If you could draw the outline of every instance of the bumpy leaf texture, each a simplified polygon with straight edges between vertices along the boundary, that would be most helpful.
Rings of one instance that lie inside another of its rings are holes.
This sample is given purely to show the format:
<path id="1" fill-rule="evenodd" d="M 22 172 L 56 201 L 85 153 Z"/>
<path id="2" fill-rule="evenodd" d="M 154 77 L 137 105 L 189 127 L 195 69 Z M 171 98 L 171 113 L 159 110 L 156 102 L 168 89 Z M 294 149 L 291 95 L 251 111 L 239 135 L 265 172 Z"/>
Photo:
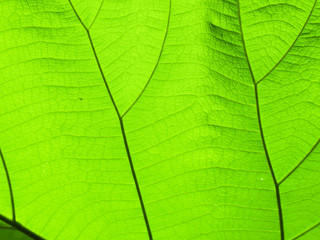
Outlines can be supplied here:
<path id="1" fill-rule="evenodd" d="M 311 0 L 96 0 L 0 0 L 0 142 L 1 152 L 0 185 L 0 239 L 30 238 L 35 239 L 228 239 L 320 239 L 320 2 Z"/>

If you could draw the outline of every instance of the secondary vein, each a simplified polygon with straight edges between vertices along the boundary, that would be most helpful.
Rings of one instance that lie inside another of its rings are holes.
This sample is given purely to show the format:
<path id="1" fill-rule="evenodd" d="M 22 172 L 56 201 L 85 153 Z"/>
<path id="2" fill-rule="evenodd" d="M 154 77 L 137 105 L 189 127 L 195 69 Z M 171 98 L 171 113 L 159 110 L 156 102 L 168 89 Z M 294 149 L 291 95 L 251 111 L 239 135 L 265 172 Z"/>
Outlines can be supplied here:
<path id="1" fill-rule="evenodd" d="M 320 225 L 320 222 L 316 224 L 308 229 L 297 236 L 292 239 L 293 240 L 295 240 L 301 237 L 307 233 L 314 229 Z"/>
<path id="2" fill-rule="evenodd" d="M 302 164 L 310 155 L 315 149 L 319 144 L 320 142 L 320 138 L 316 143 L 306 155 L 291 171 L 280 181 L 279 182 L 278 184 L 280 185 L 282 183 L 298 169 Z"/>
<path id="3" fill-rule="evenodd" d="M 284 240 L 284 233 L 283 218 L 281 201 L 279 185 L 276 178 L 275 174 L 269 155 L 264 135 L 261 118 L 258 91 L 258 86 L 256 82 L 248 56 L 245 42 L 244 37 L 241 18 L 240 5 L 239 0 L 237 0 L 239 24 L 242 43 L 243 44 L 244 52 L 247 63 L 251 77 L 253 82 L 255 94 L 256 108 L 259 127 L 260 133 L 261 138 L 265 154 L 269 168 L 273 181 L 275 189 L 276 195 L 277 204 L 279 221 L 280 234 L 281 240 Z"/>
<path id="4" fill-rule="evenodd" d="M 69 0 L 69 2 L 74 12 L 81 24 L 84 28 L 87 34 L 92 50 L 102 78 L 103 80 L 109 96 L 111 100 L 117 115 L 119 122 L 123 139 L 125 148 L 129 162 L 131 171 L 134 181 L 140 204 L 144 219 L 148 234 L 150 240 L 153 240 L 152 234 L 145 207 L 142 196 L 138 181 L 134 167 L 127 139 L 123 122 L 123 118 L 121 116 L 118 108 L 112 94 L 103 71 L 97 54 L 91 37 L 89 29 L 86 27 L 72 4 L 71 0 Z"/>
<path id="5" fill-rule="evenodd" d="M 89 30 L 95 22 L 101 10 L 102 6 L 104 2 L 104 0 L 102 0 L 100 4 L 99 8 L 92 22 L 88 28 Z"/>
<path id="6" fill-rule="evenodd" d="M 11 181 L 8 169 L 6 163 L 6 162 L 4 158 L 3 153 L 0 147 L 0 154 L 2 161 L 4 169 L 6 174 L 8 186 L 9 188 L 10 198 L 12 210 L 12 221 L 15 222 L 16 220 L 15 207 L 13 193 Z"/>
<path id="7" fill-rule="evenodd" d="M 274 67 L 258 81 L 257 80 L 257 84 L 258 84 L 264 80 L 269 74 L 271 74 L 276 67 L 277 69 L 277 67 L 287 55 L 291 50 L 301 35 L 307 24 L 315 8 L 317 1 L 318 0 L 315 0 L 315 1 L 309 15 L 308 16 L 306 21 L 301 30 L 294 41 L 282 57 L 274 66 Z"/>
<path id="8" fill-rule="evenodd" d="M 127 114 L 136 103 L 142 95 L 146 89 L 148 85 L 153 77 L 154 74 L 157 68 L 161 58 L 164 47 L 166 40 L 168 34 L 170 21 L 171 15 L 171 0 L 169 2 L 169 10 L 167 24 L 166 30 L 163 41 L 158 58 L 153 70 L 147 82 L 137 98 L 135 100 L 125 112 L 123 113 L 122 118 Z"/>

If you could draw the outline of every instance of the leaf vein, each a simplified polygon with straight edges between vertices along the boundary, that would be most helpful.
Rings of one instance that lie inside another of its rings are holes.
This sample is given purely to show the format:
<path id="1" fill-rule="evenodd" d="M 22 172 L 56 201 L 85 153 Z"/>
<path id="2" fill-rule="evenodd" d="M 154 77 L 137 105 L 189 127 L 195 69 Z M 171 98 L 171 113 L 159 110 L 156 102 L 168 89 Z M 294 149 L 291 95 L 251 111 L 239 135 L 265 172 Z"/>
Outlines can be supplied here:
<path id="1" fill-rule="evenodd" d="M 167 24 L 166 30 L 163 41 L 160 51 L 157 61 L 149 78 L 147 82 L 142 90 L 139 95 L 129 107 L 123 114 L 121 117 L 123 118 L 132 108 L 137 102 L 143 94 L 150 82 L 153 77 L 154 74 L 159 64 L 162 54 L 167 37 L 169 29 L 171 14 L 171 0 L 169 2 L 169 10 Z"/>
<path id="2" fill-rule="evenodd" d="M 283 218 L 281 202 L 280 190 L 279 187 L 273 168 L 269 155 L 267 148 L 267 147 L 264 136 L 261 118 L 258 91 L 258 84 L 256 83 L 254 75 L 251 66 L 248 56 L 244 37 L 241 18 L 240 5 L 240 0 L 237 0 L 238 13 L 239 23 L 241 38 L 243 44 L 243 48 L 249 70 L 253 83 L 255 92 L 256 108 L 259 127 L 261 138 L 267 161 L 272 177 L 274 184 L 276 195 L 278 211 L 279 220 L 280 234 L 281 240 L 284 240 L 284 233 Z"/>
<path id="3" fill-rule="evenodd" d="M 301 35 L 309 21 L 310 18 L 315 8 L 317 1 L 318 0 L 315 0 L 315 1 L 309 15 L 308 16 L 306 21 L 301 30 L 294 41 L 283 56 L 282 57 L 274 66 L 274 67 L 258 81 L 255 83 L 258 84 L 264 80 L 269 74 L 271 74 L 276 67 L 277 69 L 277 67 L 288 54 L 291 50 Z"/>
<path id="4" fill-rule="evenodd" d="M 305 161 L 311 154 L 316 148 L 320 142 L 320 138 L 311 149 L 306 155 L 292 170 L 280 181 L 279 181 L 278 185 L 282 184 L 285 180 L 293 174 Z"/>
<path id="5" fill-rule="evenodd" d="M 72 0 L 68 0 L 75 14 L 86 31 L 92 50 L 102 78 L 103 80 L 109 96 L 111 100 L 117 115 L 119 122 L 123 139 L 125 147 L 125 148 L 129 162 L 131 171 L 135 184 L 136 190 L 138 195 L 141 208 L 146 226 L 148 235 L 150 240 L 152 240 L 153 239 L 152 234 L 149 223 L 143 200 L 138 181 L 135 171 L 127 139 L 123 122 L 123 118 L 120 114 L 119 110 L 113 97 L 105 76 L 97 54 L 90 34 L 89 30 L 83 23 L 81 19 L 75 9 L 71 1 Z"/>
<path id="6" fill-rule="evenodd" d="M 295 240 L 301 237 L 307 233 L 314 229 L 320 225 L 320 222 L 316 224 L 302 233 L 292 239 L 293 240 Z"/>
<path id="7" fill-rule="evenodd" d="M 89 29 L 91 29 L 92 26 L 95 22 L 100 12 L 104 2 L 104 0 L 102 0 L 100 4 L 99 8 L 92 22 L 88 28 Z"/>

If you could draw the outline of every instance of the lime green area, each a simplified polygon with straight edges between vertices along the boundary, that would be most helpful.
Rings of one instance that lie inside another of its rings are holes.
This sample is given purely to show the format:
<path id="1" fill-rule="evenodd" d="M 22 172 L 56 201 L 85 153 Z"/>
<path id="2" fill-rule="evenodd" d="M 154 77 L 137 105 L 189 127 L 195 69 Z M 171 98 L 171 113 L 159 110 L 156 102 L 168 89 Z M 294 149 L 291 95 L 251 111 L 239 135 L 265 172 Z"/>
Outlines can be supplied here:
<path id="1" fill-rule="evenodd" d="M 216 239 L 228 240 L 275 239 L 281 240 L 298 239 L 319 240 L 320 191 L 320 3 L 313 0 L 300 1 L 278 0 L 93 0 L 1 0 L 0 5 L 0 146 L 2 154 L 0 164 L 0 215 L 13 222 L 15 217 L 22 227 L 46 239 L 64 240 L 69 239 L 89 240 L 94 239 L 153 239 L 157 240 Z M 19 230 L 0 226 L 0 239 L 18 239 L 5 234 L 19 234 Z"/>

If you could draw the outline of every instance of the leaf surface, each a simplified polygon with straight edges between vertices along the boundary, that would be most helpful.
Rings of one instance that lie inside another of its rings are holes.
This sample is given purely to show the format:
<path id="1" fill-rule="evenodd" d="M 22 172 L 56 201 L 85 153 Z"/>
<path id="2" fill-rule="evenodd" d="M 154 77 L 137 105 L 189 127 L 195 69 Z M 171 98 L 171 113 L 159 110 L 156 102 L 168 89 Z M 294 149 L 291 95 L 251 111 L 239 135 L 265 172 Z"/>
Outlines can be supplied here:
<path id="1" fill-rule="evenodd" d="M 32 239 L 295 239 L 318 239 L 320 216 L 320 164 L 320 5 L 317 1 L 259 0 L 156 1 L 150 0 L 127 1 L 99 0 L 92 1 L 68 0 L 2 0 L 0 4 L 0 140 L 2 166 L 0 170 L 0 219 L 17 233 L 26 234 Z M 6 236 L 0 228 L 0 236 Z"/>

